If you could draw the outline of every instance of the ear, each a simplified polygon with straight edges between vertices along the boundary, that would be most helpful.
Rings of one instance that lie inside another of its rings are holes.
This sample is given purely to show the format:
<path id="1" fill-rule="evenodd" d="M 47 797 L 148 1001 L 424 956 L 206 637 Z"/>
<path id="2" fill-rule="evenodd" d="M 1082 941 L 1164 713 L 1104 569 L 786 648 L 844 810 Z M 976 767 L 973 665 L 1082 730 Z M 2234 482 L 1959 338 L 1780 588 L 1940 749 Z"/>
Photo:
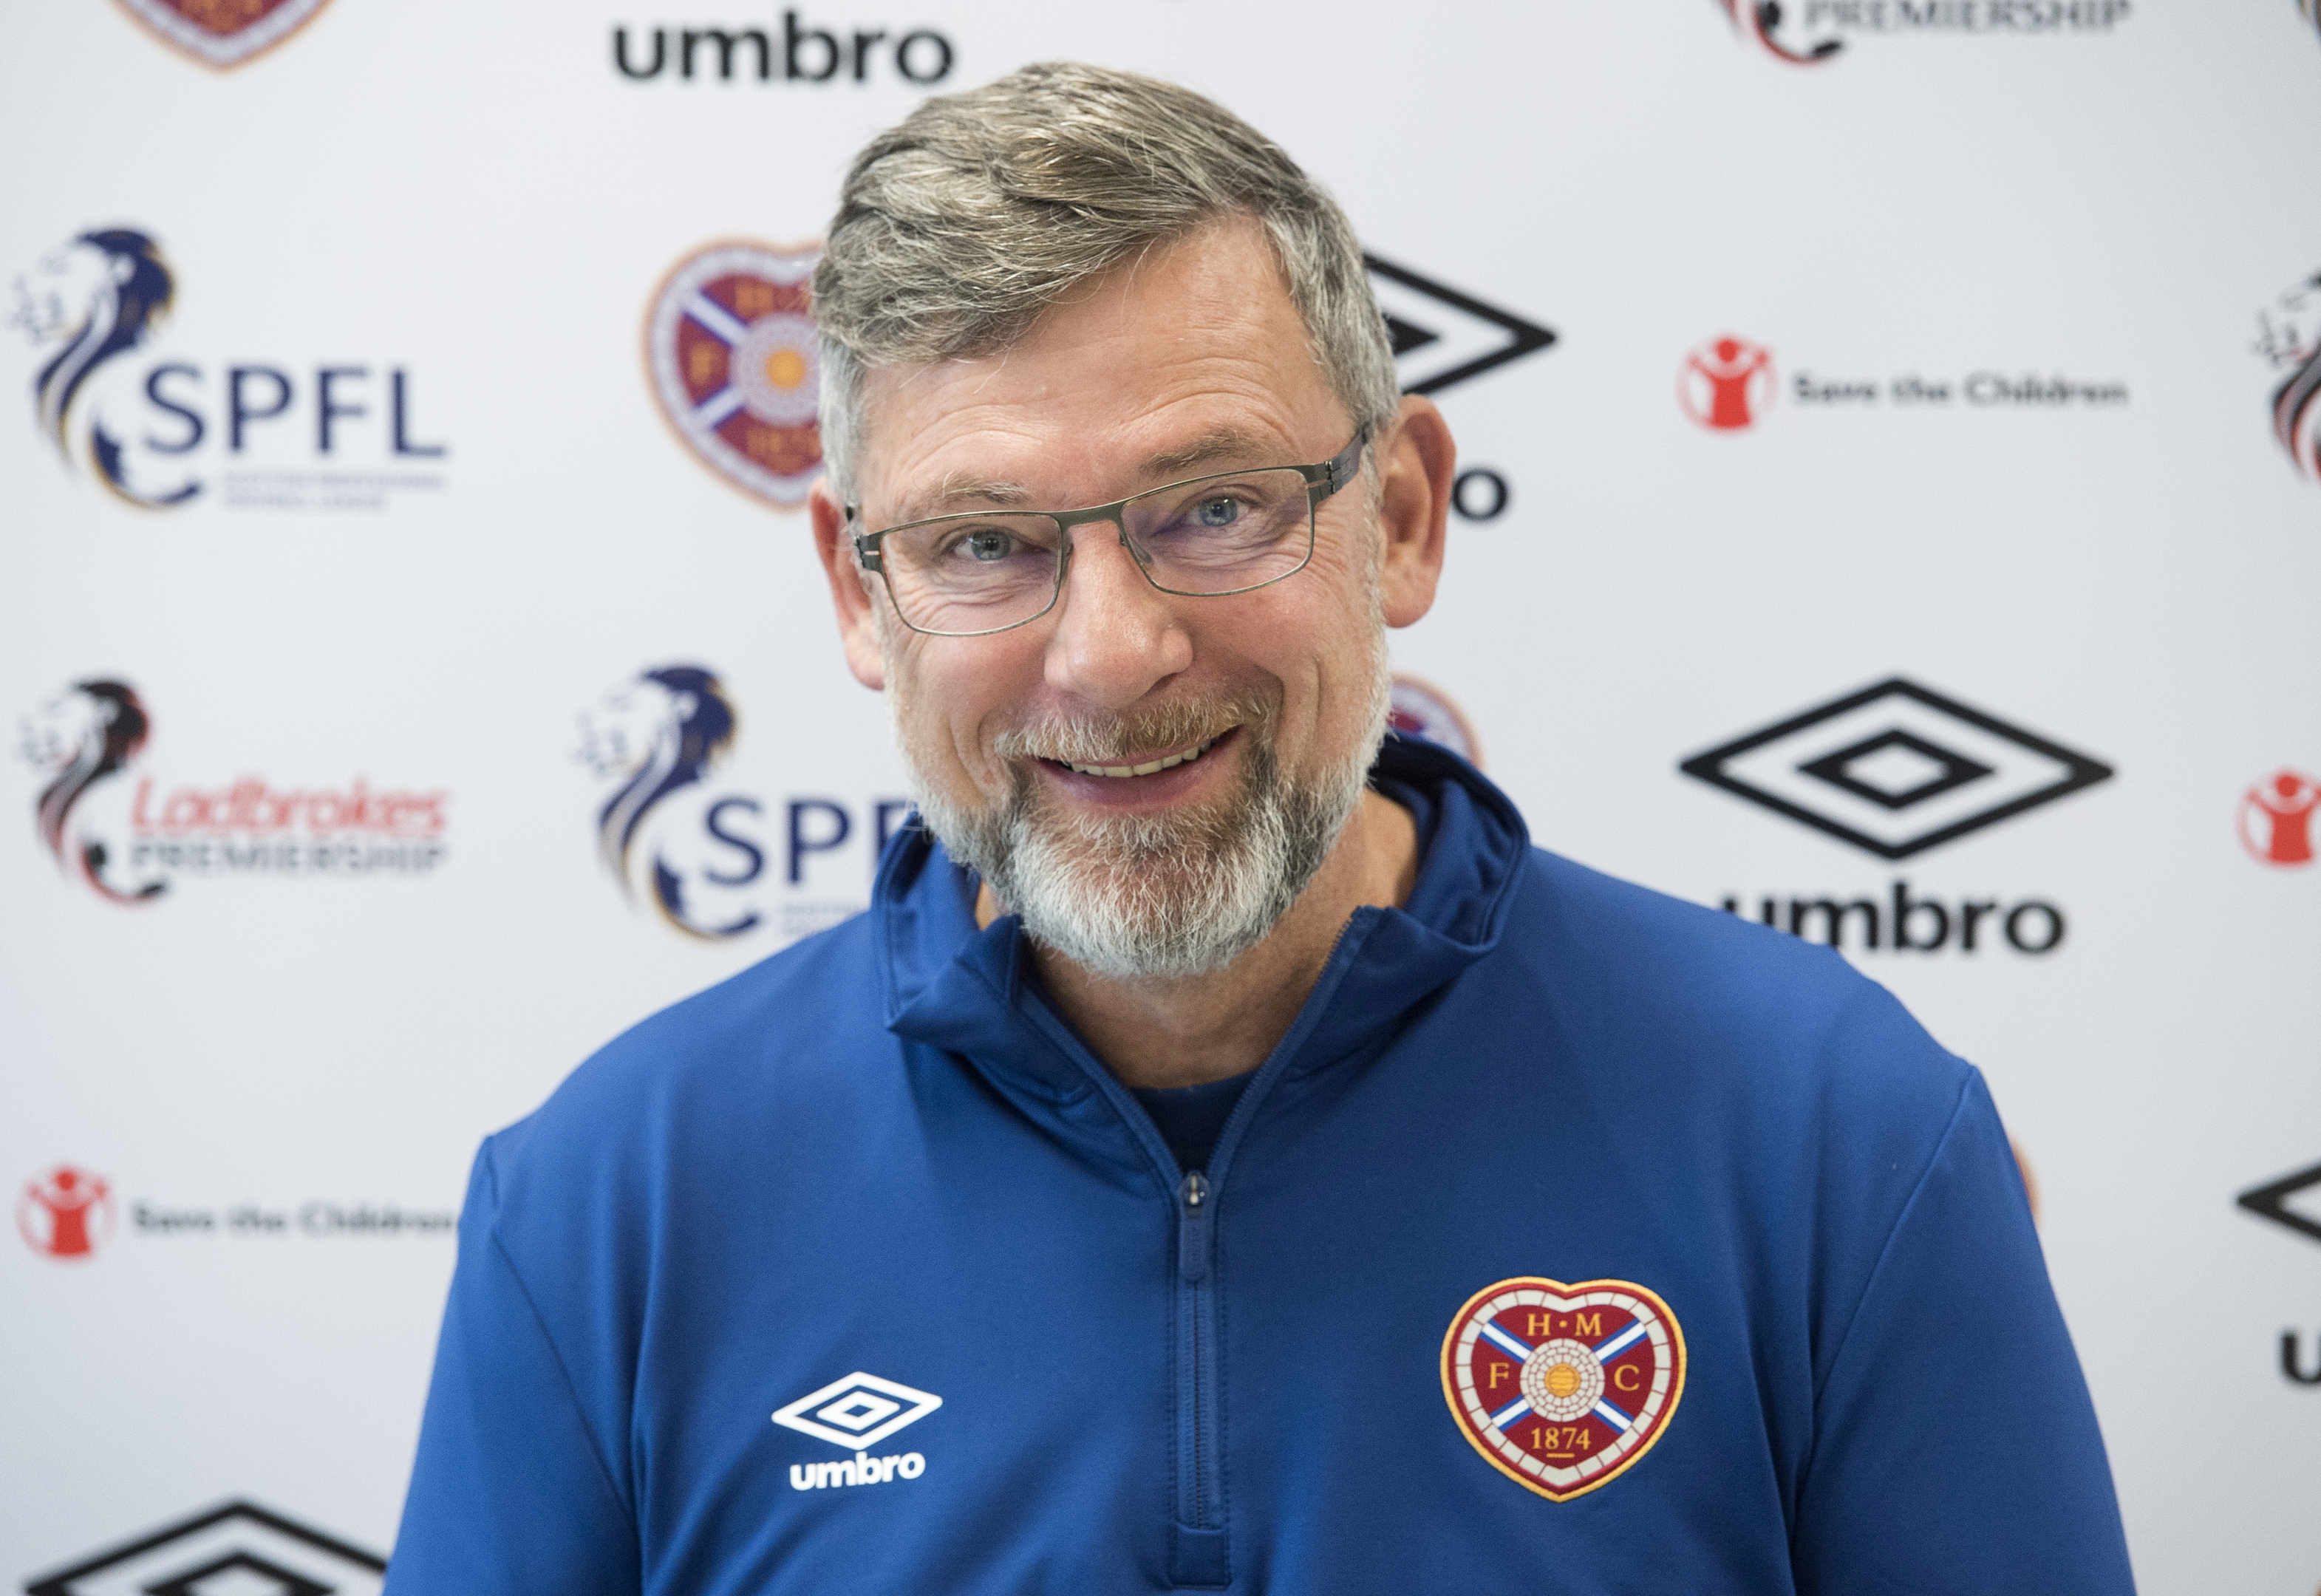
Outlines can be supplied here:
<path id="1" fill-rule="evenodd" d="M 848 668 L 860 682 L 874 690 L 884 689 L 884 668 L 873 606 L 886 601 L 883 591 L 874 589 L 872 574 L 861 570 L 843 510 L 833 495 L 826 475 L 815 482 L 809 493 L 808 506 L 817 552 L 828 579 Z"/>
<path id="2" fill-rule="evenodd" d="M 1431 399 L 1405 397 L 1395 426 L 1379 445 L 1379 518 L 1384 542 L 1381 571 L 1385 620 L 1389 626 L 1406 627 L 1422 618 L 1432 606 L 1444 559 L 1448 514 L 1455 476 L 1456 449 L 1446 422 Z"/>

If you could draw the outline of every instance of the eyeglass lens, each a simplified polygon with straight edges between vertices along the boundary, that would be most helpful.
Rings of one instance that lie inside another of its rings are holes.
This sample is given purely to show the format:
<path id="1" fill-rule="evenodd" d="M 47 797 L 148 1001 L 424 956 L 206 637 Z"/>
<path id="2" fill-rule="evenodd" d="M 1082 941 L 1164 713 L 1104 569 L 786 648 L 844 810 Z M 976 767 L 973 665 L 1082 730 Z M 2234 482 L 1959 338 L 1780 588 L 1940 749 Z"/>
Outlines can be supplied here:
<path id="1" fill-rule="evenodd" d="M 1166 488 L 1128 501 L 1121 514 L 1122 527 L 1152 585 L 1172 593 L 1199 596 L 1237 592 L 1280 579 L 1302 568 L 1311 554 L 1314 515 L 1306 479 L 1296 470 L 1270 469 L 1215 477 Z M 1020 625 L 1050 608 L 1060 589 L 1063 568 L 1061 523 L 1047 514 L 980 512 L 941 518 L 890 531 L 879 543 L 887 582 L 904 620 L 922 632 L 968 635 Z"/>

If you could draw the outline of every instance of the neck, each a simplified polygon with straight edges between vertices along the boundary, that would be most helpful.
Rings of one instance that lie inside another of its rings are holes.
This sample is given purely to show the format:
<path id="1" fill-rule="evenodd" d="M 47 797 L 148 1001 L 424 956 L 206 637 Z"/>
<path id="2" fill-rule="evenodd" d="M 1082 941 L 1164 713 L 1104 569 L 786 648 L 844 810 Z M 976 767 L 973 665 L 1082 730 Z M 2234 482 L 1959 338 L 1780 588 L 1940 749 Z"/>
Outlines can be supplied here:
<path id="1" fill-rule="evenodd" d="M 1374 791 L 1366 791 L 1343 833 L 1305 891 L 1263 941 L 1224 968 L 1196 978 L 1126 980 L 1102 976 L 1033 944 L 1033 957 L 1052 1004 L 1121 1081 L 1132 1088 L 1182 1087 L 1220 1080 L 1258 1068 L 1288 1028 L 1318 980 L 1352 912 L 1364 906 L 1396 907 L 1407 900 L 1418 867 L 1415 824 L 1408 812 Z M 978 925 L 988 925 L 1004 911 L 986 884 L 976 903 Z"/>

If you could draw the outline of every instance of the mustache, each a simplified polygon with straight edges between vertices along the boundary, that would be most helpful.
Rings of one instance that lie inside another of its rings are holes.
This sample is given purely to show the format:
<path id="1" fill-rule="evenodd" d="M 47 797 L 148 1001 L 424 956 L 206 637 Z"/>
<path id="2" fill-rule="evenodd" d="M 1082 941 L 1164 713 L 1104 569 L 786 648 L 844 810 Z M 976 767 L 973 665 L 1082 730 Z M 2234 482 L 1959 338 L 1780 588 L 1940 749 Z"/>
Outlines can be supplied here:
<path id="1" fill-rule="evenodd" d="M 1253 694 L 1186 699 L 1154 706 L 1124 715 L 1051 716 L 1001 732 L 993 739 L 993 753 L 1005 760 L 1041 759 L 1069 763 L 1118 763 L 1131 754 L 1183 747 L 1209 742 L 1233 729 L 1246 726 L 1263 732 L 1274 718 L 1272 703 Z"/>

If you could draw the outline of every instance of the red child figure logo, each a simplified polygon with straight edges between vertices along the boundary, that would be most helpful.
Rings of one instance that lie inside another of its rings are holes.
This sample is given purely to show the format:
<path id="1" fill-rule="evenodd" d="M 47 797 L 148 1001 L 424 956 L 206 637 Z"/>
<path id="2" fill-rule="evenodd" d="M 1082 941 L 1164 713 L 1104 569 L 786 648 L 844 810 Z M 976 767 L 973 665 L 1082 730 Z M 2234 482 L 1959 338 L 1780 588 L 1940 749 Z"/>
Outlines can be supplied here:
<path id="1" fill-rule="evenodd" d="M 34 1250 L 55 1260 L 87 1259 L 110 1237 L 114 1218 L 114 1199 L 105 1179 L 68 1164 L 59 1164 L 36 1180 L 28 1181 L 18 1200 L 16 1216 L 21 1235 Z"/>
<path id="2" fill-rule="evenodd" d="M 2285 769 L 2250 787 L 2243 796 L 2237 826 L 2244 846 L 2260 862 L 2283 867 L 2310 864 L 2315 857 L 2312 825 L 2316 805 L 2321 803 L 2321 784 L 2302 773 Z"/>
<path id="3" fill-rule="evenodd" d="M 1773 396 L 1774 377 L 1770 350 L 1728 333 L 1689 351 L 1679 376 L 1678 395 L 1685 414 L 1698 424 L 1715 430 L 1741 430 L 1752 425 Z"/>

